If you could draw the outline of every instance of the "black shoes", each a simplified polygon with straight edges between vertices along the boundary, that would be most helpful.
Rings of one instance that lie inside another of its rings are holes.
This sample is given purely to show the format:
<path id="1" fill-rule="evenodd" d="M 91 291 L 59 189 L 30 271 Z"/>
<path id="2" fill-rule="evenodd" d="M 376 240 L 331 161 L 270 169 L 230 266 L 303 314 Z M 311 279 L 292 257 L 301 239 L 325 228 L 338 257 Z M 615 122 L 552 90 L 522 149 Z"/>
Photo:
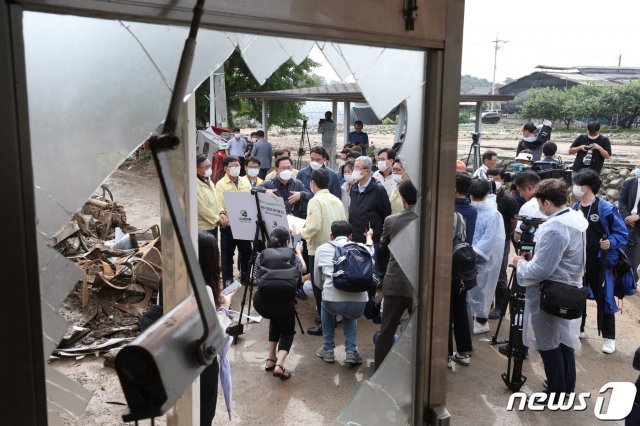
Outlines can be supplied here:
<path id="1" fill-rule="evenodd" d="M 322 325 L 316 325 L 316 326 L 308 328 L 307 331 L 307 332 L 309 335 L 320 336 L 322 335 Z"/>

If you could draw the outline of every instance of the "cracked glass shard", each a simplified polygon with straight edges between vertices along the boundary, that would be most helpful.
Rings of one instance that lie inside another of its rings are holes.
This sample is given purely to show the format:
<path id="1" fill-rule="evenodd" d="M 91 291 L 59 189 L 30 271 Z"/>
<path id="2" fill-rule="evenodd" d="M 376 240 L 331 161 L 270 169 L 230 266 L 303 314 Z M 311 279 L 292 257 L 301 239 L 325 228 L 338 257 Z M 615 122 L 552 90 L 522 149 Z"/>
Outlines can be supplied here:
<path id="1" fill-rule="evenodd" d="M 308 57 L 311 50 L 315 44 L 315 41 L 304 40 L 284 38 L 278 38 L 278 42 L 282 47 L 288 54 L 296 65 L 299 65 Z"/>
<path id="2" fill-rule="evenodd" d="M 422 174 L 428 172 L 423 170 L 422 157 L 422 145 L 423 125 L 422 116 L 424 97 L 424 88 L 410 95 L 406 100 L 407 106 L 407 121 L 404 142 L 399 152 L 399 156 L 404 164 L 407 173 L 410 179 L 418 191 L 421 192 L 421 178 Z"/>
<path id="3" fill-rule="evenodd" d="M 57 417 L 57 412 L 73 415 L 79 415 L 83 413 L 91 398 L 92 392 L 86 389 L 51 366 L 47 365 L 45 368 L 46 384 L 48 399 L 47 403 L 48 407 L 48 415 L 49 419 L 53 419 Z M 55 399 L 50 396 L 55 395 Z"/>
<path id="4" fill-rule="evenodd" d="M 237 46 L 241 53 L 253 43 L 257 37 L 256 35 L 245 34 L 229 32 L 225 33 L 234 46 Z"/>
<path id="5" fill-rule="evenodd" d="M 391 241 L 389 245 L 389 249 L 402 270 L 412 285 L 414 290 L 414 295 L 417 295 L 418 269 L 418 250 L 415 250 L 418 246 L 419 218 L 410 223 L 395 236 Z"/>
<path id="6" fill-rule="evenodd" d="M 385 49 L 376 56 L 374 51 L 367 52 L 367 61 L 358 60 L 356 55 L 352 53 L 348 58 L 348 63 L 360 66 L 354 77 L 367 101 L 378 117 L 382 118 L 404 100 L 412 94 L 423 90 L 425 79 L 425 52 L 394 49 Z M 388 90 L 381 90 L 381 82 L 393 82 L 388 85 Z"/>
<path id="7" fill-rule="evenodd" d="M 247 66 L 258 83 L 262 85 L 272 73 L 278 69 L 282 64 L 288 60 L 290 56 L 283 48 L 275 37 L 257 36 L 251 45 L 242 51 L 242 56 Z"/>
<path id="8" fill-rule="evenodd" d="M 368 71 L 377 72 L 376 70 L 372 69 L 380 56 L 385 50 L 385 48 L 347 44 L 343 43 L 336 46 L 336 50 L 340 53 L 342 57 L 349 69 L 350 74 L 357 80 L 359 76 L 367 73 Z"/>
<path id="9" fill-rule="evenodd" d="M 344 425 L 359 425 L 384 424 L 407 425 L 412 423 L 413 403 L 413 362 L 415 338 L 415 328 L 416 316 L 414 312 L 407 326 L 381 365 L 370 379 L 366 380 L 361 384 L 348 404 L 339 415 L 338 422 Z"/>
<path id="10" fill-rule="evenodd" d="M 349 67 L 339 50 L 339 46 L 340 45 L 328 42 L 323 43 L 317 42 L 318 46 L 322 52 L 328 62 L 342 81 L 346 81 L 351 74 Z"/>

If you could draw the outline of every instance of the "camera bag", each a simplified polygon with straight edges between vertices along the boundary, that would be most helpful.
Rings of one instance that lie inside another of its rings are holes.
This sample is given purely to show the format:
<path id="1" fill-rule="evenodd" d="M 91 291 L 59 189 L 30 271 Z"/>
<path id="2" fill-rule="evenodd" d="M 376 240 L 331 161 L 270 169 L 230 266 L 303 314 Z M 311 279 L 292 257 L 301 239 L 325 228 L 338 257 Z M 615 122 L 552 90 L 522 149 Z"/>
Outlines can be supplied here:
<path id="1" fill-rule="evenodd" d="M 545 312 L 563 319 L 574 319 L 581 318 L 588 294 L 588 288 L 584 286 L 580 288 L 572 285 L 550 280 L 541 281 L 540 308 Z"/>

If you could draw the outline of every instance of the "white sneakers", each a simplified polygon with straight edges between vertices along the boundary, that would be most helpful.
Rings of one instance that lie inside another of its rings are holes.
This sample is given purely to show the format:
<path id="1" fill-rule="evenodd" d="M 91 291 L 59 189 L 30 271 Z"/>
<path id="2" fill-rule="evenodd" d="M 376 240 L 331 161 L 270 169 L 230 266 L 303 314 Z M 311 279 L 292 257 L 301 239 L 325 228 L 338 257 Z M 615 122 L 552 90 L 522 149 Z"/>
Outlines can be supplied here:
<path id="1" fill-rule="evenodd" d="M 611 339 L 605 338 L 603 340 L 602 352 L 606 354 L 611 354 L 615 352 L 615 340 Z"/>
<path id="2" fill-rule="evenodd" d="M 454 352 L 452 356 L 451 355 L 450 360 L 463 365 L 466 366 L 470 365 L 470 355 L 468 354 L 463 355 L 457 352 Z"/>
<path id="3" fill-rule="evenodd" d="M 587 337 L 587 336 L 586 332 L 582 331 L 584 332 L 580 332 L 579 337 L 581 339 L 586 339 Z"/>
<path id="4" fill-rule="evenodd" d="M 476 335 L 486 333 L 490 331 L 489 324 L 488 320 L 486 323 L 482 324 L 476 321 L 474 321 L 473 330 L 473 334 Z"/>

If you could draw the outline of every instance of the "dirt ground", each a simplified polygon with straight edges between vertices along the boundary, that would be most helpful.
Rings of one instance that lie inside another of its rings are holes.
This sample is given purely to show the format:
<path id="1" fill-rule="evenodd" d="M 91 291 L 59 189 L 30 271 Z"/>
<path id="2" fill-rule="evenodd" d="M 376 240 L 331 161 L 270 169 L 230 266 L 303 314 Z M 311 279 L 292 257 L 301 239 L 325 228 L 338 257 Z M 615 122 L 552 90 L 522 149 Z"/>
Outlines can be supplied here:
<path id="1" fill-rule="evenodd" d="M 372 336 L 377 327 L 367 319 L 358 322 L 358 344 L 365 361 L 361 366 L 351 367 L 344 363 L 344 342 L 341 326 L 336 330 L 336 364 L 326 364 L 314 354 L 323 338 L 297 333 L 286 366 L 293 374 L 292 380 L 282 382 L 263 370 L 266 351 L 268 320 L 258 324 L 250 323 L 229 355 L 232 367 L 234 392 L 232 420 L 228 419 L 223 398 L 219 394 L 215 424 L 241 424 L 245 425 L 278 424 L 332 424 L 359 384 L 373 373 L 373 349 Z M 454 425 L 527 424 L 552 424 L 581 425 L 597 423 L 593 411 L 595 396 L 601 386 L 610 381 L 633 381 L 638 376 L 631 366 L 633 354 L 640 341 L 640 298 L 634 296 L 625 299 L 623 312 L 616 315 L 617 351 L 612 355 L 603 355 L 595 323 L 595 304 L 588 304 L 587 339 L 583 341 L 582 353 L 577 356 L 578 378 L 577 391 L 592 393 L 585 412 L 560 413 L 547 411 L 540 413 L 508 413 L 506 409 L 509 393 L 499 375 L 506 370 L 507 359 L 484 340 L 490 335 L 474 336 L 474 356 L 469 367 L 456 366 L 448 371 L 447 404 Z M 61 416 L 65 425 L 120 425 L 125 401 L 114 369 L 103 366 L 103 358 L 89 356 L 79 360 L 57 360 L 53 365 L 95 393 L 85 412 L 81 417 Z M 107 181 L 117 201 L 125 206 L 130 224 L 142 229 L 159 223 L 159 187 L 153 164 L 116 170 Z M 528 379 L 523 389 L 527 393 L 541 391 L 544 374 L 539 354 L 532 352 L 524 365 L 524 374 Z M 515 146 L 516 137 L 492 135 L 484 141 L 483 147 L 500 147 L 506 154 L 511 146 Z M 304 328 L 311 326 L 315 316 L 313 299 L 298 302 L 298 310 Z M 618 152 L 631 162 L 640 158 L 640 148 L 628 145 L 625 140 L 624 145 L 614 146 L 614 155 Z M 299 142 L 299 135 L 270 137 L 275 146 L 287 146 L 295 151 Z M 393 134 L 371 134 L 375 145 L 391 146 Z M 468 152 L 470 136 L 461 131 L 459 150 L 460 157 Z M 240 310 L 242 295 L 239 291 L 234 298 L 231 309 Z M 504 323 L 500 335 L 507 337 L 508 325 Z M 571 142 L 560 142 L 561 151 Z M 491 321 L 492 334 L 497 321 Z M 166 424 L 164 417 L 155 424 Z M 316 135 L 312 135 L 312 145 Z"/>

